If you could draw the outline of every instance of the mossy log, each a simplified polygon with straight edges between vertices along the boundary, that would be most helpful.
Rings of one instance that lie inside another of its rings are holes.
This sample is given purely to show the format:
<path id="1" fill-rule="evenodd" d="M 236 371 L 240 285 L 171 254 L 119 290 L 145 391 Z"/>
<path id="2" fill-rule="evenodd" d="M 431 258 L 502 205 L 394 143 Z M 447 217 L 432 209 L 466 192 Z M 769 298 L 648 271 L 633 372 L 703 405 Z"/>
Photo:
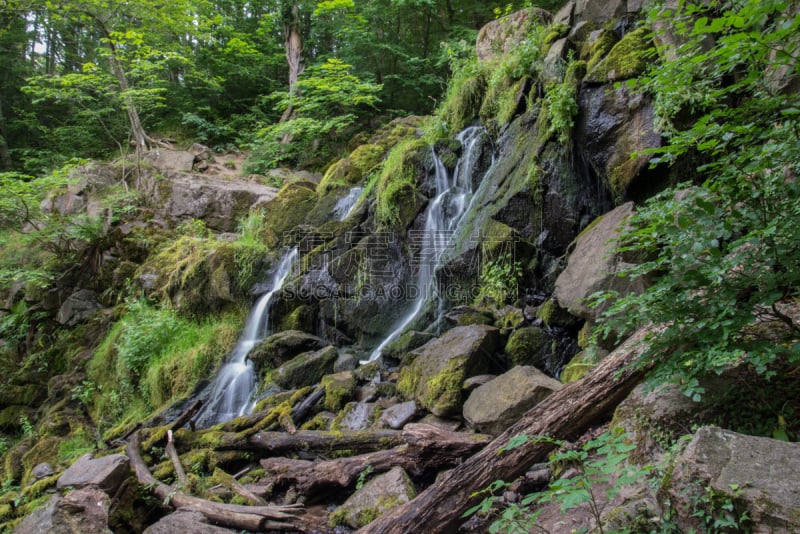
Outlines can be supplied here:
<path id="1" fill-rule="evenodd" d="M 311 497 L 317 496 L 333 488 L 345 488 L 354 483 L 366 466 L 370 466 L 376 472 L 385 472 L 397 466 L 403 467 L 411 476 L 421 476 L 429 472 L 454 465 L 463 460 L 465 456 L 472 454 L 484 446 L 491 440 L 491 436 L 469 433 L 457 433 L 426 424 L 411 424 L 406 426 L 402 432 L 402 437 L 406 444 L 391 449 L 345 458 L 316 462 L 283 458 L 262 459 L 260 463 L 269 477 L 265 480 L 267 484 L 294 484 L 298 493 Z"/>
<path id="2" fill-rule="evenodd" d="M 249 506 L 218 503 L 187 495 L 154 478 L 142 458 L 139 449 L 140 436 L 135 432 L 130 438 L 126 451 L 139 483 L 149 488 L 158 498 L 176 508 L 186 509 L 202 513 L 212 523 L 221 526 L 252 531 L 304 531 L 296 516 L 304 512 L 301 506 L 296 505 L 284 506 Z"/>
<path id="3" fill-rule="evenodd" d="M 644 370 L 630 366 L 642 352 L 644 335 L 653 332 L 652 328 L 639 331 L 583 378 L 554 393 L 529 411 L 515 424 L 480 451 L 438 478 L 436 482 L 411 501 L 380 517 L 359 532 L 378 534 L 418 532 L 435 533 L 455 532 L 461 520 L 462 513 L 476 502 L 475 494 L 496 480 L 513 480 L 526 472 L 534 463 L 544 461 L 555 446 L 551 440 L 529 440 L 521 446 L 502 452 L 512 437 L 522 434 L 530 436 L 549 436 L 556 439 L 572 439 L 584 432 L 589 426 L 607 416 L 643 378 Z"/>
<path id="4" fill-rule="evenodd" d="M 354 454 L 390 448 L 404 443 L 401 432 L 392 430 L 369 430 L 349 432 L 299 430 L 293 434 L 275 431 L 262 431 L 251 434 L 239 433 L 227 433 L 211 430 L 200 432 L 183 431 L 176 433 L 176 444 L 182 452 L 197 448 L 208 448 L 218 451 L 232 450 L 257 452 L 278 455 L 294 451 L 306 451 L 328 453 L 346 450 Z"/>

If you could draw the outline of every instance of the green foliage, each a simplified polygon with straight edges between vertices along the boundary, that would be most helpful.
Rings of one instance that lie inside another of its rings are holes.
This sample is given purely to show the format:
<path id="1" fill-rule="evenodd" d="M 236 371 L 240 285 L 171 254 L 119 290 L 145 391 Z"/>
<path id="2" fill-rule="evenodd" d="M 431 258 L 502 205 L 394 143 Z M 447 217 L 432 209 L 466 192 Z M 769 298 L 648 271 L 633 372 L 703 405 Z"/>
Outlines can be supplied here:
<path id="1" fill-rule="evenodd" d="M 378 101 L 377 93 L 382 89 L 380 85 L 361 80 L 352 73 L 352 66 L 332 57 L 324 63 L 306 69 L 292 92 L 276 92 L 270 98 L 278 109 L 288 113 L 288 120 L 267 126 L 258 132 L 251 156 L 246 165 L 247 172 L 265 172 L 269 169 L 290 163 L 301 162 L 312 154 L 326 158 L 331 155 L 337 144 L 344 141 L 344 136 L 356 122 L 360 114 L 373 108 Z M 315 149 L 315 145 L 322 145 Z"/>
<path id="2" fill-rule="evenodd" d="M 519 283 L 522 277 L 523 270 L 521 261 L 514 261 L 511 254 L 506 253 L 495 259 L 485 262 L 482 266 L 480 277 L 480 289 L 478 300 L 481 300 L 487 297 L 491 299 L 496 303 L 500 305 L 504 304 L 511 298 L 517 296 Z"/>
<path id="3" fill-rule="evenodd" d="M 568 80 L 555 84 L 547 90 L 545 98 L 547 113 L 548 135 L 557 135 L 558 142 L 563 144 L 569 142 L 574 124 L 574 118 L 578 111 L 575 84 Z"/>
<path id="4" fill-rule="evenodd" d="M 377 207 L 376 214 L 379 224 L 386 226 L 404 226 L 409 224 L 417 206 L 417 181 L 420 161 L 428 147 L 427 143 L 421 140 L 412 138 L 399 142 L 388 154 L 376 183 L 376 191 Z"/>
<path id="5" fill-rule="evenodd" d="M 568 478 L 558 478 L 551 483 L 547 490 L 524 496 L 520 502 L 507 505 L 489 527 L 489 533 L 503 532 L 524 533 L 536 531 L 536 522 L 540 513 L 532 508 L 537 504 L 552 502 L 560 505 L 562 513 L 581 505 L 588 505 L 600 533 L 604 532 L 602 516 L 605 502 L 611 501 L 626 487 L 645 476 L 651 471 L 651 467 L 638 468 L 628 462 L 629 453 L 636 447 L 630 443 L 629 436 L 619 428 L 608 430 L 577 448 L 564 448 L 567 443 L 544 436 L 534 437 L 518 435 L 511 438 L 508 445 L 499 451 L 502 453 L 535 442 L 546 442 L 561 448 L 549 458 L 549 463 L 555 474 L 571 467 L 576 473 Z M 502 502 L 495 494 L 509 485 L 502 481 L 495 481 L 487 488 L 474 495 L 487 494 L 481 502 L 464 513 L 463 518 L 478 512 L 481 516 L 488 514 Z"/>
<path id="6" fill-rule="evenodd" d="M 704 183 L 682 184 L 653 198 L 630 219 L 631 229 L 622 238 L 622 249 L 647 259 L 624 276 L 649 276 L 655 281 L 646 292 L 618 299 L 609 310 L 600 331 L 628 333 L 646 323 L 660 325 L 658 335 L 651 335 L 638 365 L 647 367 L 655 362 L 654 379 L 679 381 L 689 395 L 696 398 L 703 394 L 698 378 L 741 365 L 769 378 L 779 365 L 796 365 L 800 358 L 800 327 L 793 314 L 800 294 L 800 271 L 793 267 L 800 261 L 796 244 L 800 238 L 800 186 L 795 178 L 800 172 L 799 95 L 780 91 L 783 66 L 793 73 L 795 58 L 800 51 L 800 19 L 783 17 L 786 3 L 771 0 L 764 2 L 725 3 L 706 6 L 688 3 L 679 11 L 652 15 L 676 22 L 673 30 L 686 41 L 653 69 L 650 75 L 631 85 L 653 93 L 666 146 L 652 151 L 654 164 L 669 164 L 681 158 L 694 158 Z M 612 297 L 600 294 L 598 301 Z"/>

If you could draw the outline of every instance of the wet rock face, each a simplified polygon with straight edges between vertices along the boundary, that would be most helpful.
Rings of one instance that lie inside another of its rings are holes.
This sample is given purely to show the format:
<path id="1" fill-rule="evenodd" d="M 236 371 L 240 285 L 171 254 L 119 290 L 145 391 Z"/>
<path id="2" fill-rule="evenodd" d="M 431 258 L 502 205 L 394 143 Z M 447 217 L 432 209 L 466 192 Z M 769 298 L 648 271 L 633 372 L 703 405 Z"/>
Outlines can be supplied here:
<path id="1" fill-rule="evenodd" d="M 274 368 L 303 353 L 320 349 L 329 344 L 325 341 L 314 335 L 295 330 L 289 330 L 271 335 L 260 342 L 249 352 L 248 357 L 253 363 L 257 371 L 268 367 Z"/>
<path id="2" fill-rule="evenodd" d="M 500 337 L 498 328 L 483 325 L 455 327 L 439 338 L 430 341 L 415 351 L 417 355 L 413 362 L 401 369 L 398 385 L 398 391 L 435 415 L 442 417 L 454 415 L 460 411 L 463 401 L 462 387 L 466 378 L 480 374 L 485 374 L 490 360 L 500 347 Z"/>

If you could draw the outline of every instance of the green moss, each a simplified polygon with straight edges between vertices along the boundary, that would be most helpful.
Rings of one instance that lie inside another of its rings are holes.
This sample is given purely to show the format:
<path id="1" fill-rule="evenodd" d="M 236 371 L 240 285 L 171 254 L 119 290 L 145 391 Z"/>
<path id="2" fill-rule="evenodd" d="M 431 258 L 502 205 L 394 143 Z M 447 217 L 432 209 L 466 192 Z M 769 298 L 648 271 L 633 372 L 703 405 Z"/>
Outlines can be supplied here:
<path id="1" fill-rule="evenodd" d="M 473 58 L 470 62 L 462 66 L 462 68 L 456 71 L 451 79 L 442 104 L 439 109 L 438 114 L 444 122 L 448 131 L 453 134 L 461 130 L 479 116 L 480 109 L 487 89 L 487 77 L 478 63 L 477 58 Z"/>
<path id="2" fill-rule="evenodd" d="M 356 528 L 360 528 L 367 525 L 379 517 L 381 513 L 378 508 L 364 508 L 366 509 L 359 510 L 355 517 Z"/>
<path id="3" fill-rule="evenodd" d="M 347 519 L 348 515 L 347 510 L 340 507 L 329 515 L 329 525 L 334 528 L 338 526 L 348 526 Z"/>
<path id="4" fill-rule="evenodd" d="M 339 186 L 349 187 L 361 183 L 366 176 L 379 165 L 386 152 L 386 147 L 375 144 L 365 144 L 359 146 L 347 157 L 340 160 L 329 167 L 316 190 L 322 195 Z"/>
<path id="5" fill-rule="evenodd" d="M 353 373 L 348 371 L 331 375 L 327 375 L 322 378 L 321 385 L 325 390 L 324 405 L 325 409 L 335 412 L 341 409 L 343 405 L 353 397 L 356 387 L 356 381 Z"/>
<path id="6" fill-rule="evenodd" d="M 280 331 L 291 330 L 309 331 L 313 330 L 314 314 L 314 308 L 305 304 L 297 307 L 281 319 Z"/>
<path id="7" fill-rule="evenodd" d="M 552 24 L 548 29 L 548 31 L 543 40 L 543 45 L 548 45 L 561 38 L 566 36 L 569 32 L 571 27 L 566 24 L 562 23 Z"/>
<path id="8" fill-rule="evenodd" d="M 61 445 L 66 439 L 59 437 L 47 437 L 40 440 L 29 450 L 22 456 L 22 463 L 24 470 L 22 477 L 22 485 L 26 484 L 33 479 L 31 472 L 33 468 L 40 463 L 45 462 L 55 464 L 58 460 L 58 453 Z"/>
<path id="9" fill-rule="evenodd" d="M 453 358 L 448 362 L 448 366 L 436 375 L 427 380 L 425 390 L 422 396 L 422 405 L 440 416 L 451 415 L 455 409 L 461 405 L 462 397 L 462 388 L 464 377 L 463 358 Z"/>
<path id="10" fill-rule="evenodd" d="M 541 354 L 545 351 L 549 341 L 549 337 L 542 329 L 535 327 L 528 327 L 515 330 L 509 338 L 505 348 L 505 351 L 509 359 L 509 367 L 520 365 L 532 365 L 539 362 Z"/>
<path id="11" fill-rule="evenodd" d="M 322 414 L 317 414 L 311 419 L 304 423 L 301 427 L 302 430 L 328 430 L 330 423 L 329 417 Z"/>
<path id="12" fill-rule="evenodd" d="M 617 41 L 613 31 L 609 30 L 604 30 L 596 41 L 591 44 L 587 43 L 582 50 L 579 59 L 587 61 L 587 71 L 591 71 L 610 51 L 613 48 Z"/>
<path id="13" fill-rule="evenodd" d="M 585 80 L 600 83 L 623 80 L 637 76 L 644 71 L 648 63 L 655 53 L 651 32 L 648 28 L 642 27 L 626 34 L 618 43 L 616 43 L 604 59 L 594 62 L 591 59 L 587 65 L 588 73 Z"/>
<path id="14" fill-rule="evenodd" d="M 274 199 L 265 205 L 265 224 L 269 231 L 270 236 L 266 244 L 272 246 L 278 246 L 294 228 L 304 223 L 308 214 L 312 212 L 317 201 L 316 184 L 309 182 L 298 182 L 285 185 Z"/>
<path id="15" fill-rule="evenodd" d="M 578 345 L 581 349 L 585 349 L 589 346 L 593 329 L 592 322 L 587 320 L 579 331 L 577 337 L 577 341 Z"/>
<path id="16" fill-rule="evenodd" d="M 379 223 L 384 226 L 405 229 L 412 221 L 420 208 L 417 196 L 417 185 L 425 170 L 424 161 L 428 154 L 429 146 L 423 141 L 419 139 L 410 139 L 400 143 L 392 149 L 384 163 L 376 188 L 377 207 L 376 214 Z"/>

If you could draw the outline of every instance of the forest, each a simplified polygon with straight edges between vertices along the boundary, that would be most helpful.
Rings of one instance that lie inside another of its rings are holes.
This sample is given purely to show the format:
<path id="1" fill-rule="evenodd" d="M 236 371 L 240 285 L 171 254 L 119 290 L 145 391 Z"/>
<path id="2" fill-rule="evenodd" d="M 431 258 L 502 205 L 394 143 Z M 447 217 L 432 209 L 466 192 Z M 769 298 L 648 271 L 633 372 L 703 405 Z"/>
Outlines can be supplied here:
<path id="1" fill-rule="evenodd" d="M 322 533 L 503 532 L 679 533 L 788 532 L 800 530 L 800 182 L 800 5 L 785 0 L 179 0 L 0 0 L 0 532 L 316 532 Z"/>

